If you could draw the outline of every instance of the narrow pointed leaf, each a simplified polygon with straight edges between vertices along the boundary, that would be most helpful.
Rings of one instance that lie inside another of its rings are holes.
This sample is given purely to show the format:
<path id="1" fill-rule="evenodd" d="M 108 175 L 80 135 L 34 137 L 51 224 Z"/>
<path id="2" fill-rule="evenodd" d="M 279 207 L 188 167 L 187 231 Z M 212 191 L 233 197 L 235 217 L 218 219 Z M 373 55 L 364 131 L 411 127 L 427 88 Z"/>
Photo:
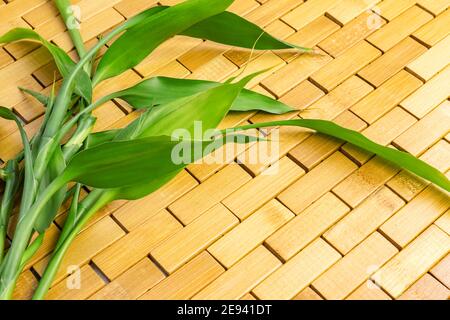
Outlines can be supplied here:
<path id="1" fill-rule="evenodd" d="M 127 70 L 135 66 L 151 53 L 155 48 L 168 39 L 184 31 L 197 23 L 202 21 L 207 18 L 223 12 L 229 5 L 233 3 L 233 0 L 189 0 L 164 10 L 141 21 L 138 26 L 130 29 L 117 39 L 106 52 L 99 64 L 94 79 L 94 84 L 98 84 L 102 80 L 118 75 Z"/>
<path id="2" fill-rule="evenodd" d="M 296 49 L 310 53 L 312 49 L 302 47 L 282 41 L 265 32 L 262 28 L 231 12 L 224 12 L 199 22 L 180 34 L 197 38 L 210 40 L 218 43 L 250 49 L 263 50 Z"/>
<path id="3" fill-rule="evenodd" d="M 278 126 L 294 126 L 308 128 L 316 131 L 339 139 L 350 143 L 362 149 L 377 155 L 384 159 L 389 161 L 401 168 L 408 170 L 417 175 L 433 183 L 447 191 L 450 191 L 450 182 L 445 175 L 435 168 L 425 162 L 420 160 L 408 153 L 380 145 L 370 140 L 360 133 L 340 126 L 329 121 L 321 120 L 300 119 L 296 120 L 275 121 L 239 127 L 235 130 L 244 130 L 258 128 Z"/>
<path id="4" fill-rule="evenodd" d="M 167 77 L 155 77 L 143 81 L 132 87 L 116 93 L 114 98 L 121 98 L 135 108 L 147 108 L 171 102 L 177 99 L 193 95 L 221 85 L 221 83 L 210 81 L 171 78 Z M 282 114 L 288 112 L 295 111 L 295 109 L 269 97 L 246 89 L 243 89 L 233 104 L 231 110 L 236 111 L 245 111 L 258 110 L 275 114 Z"/>
<path id="5" fill-rule="evenodd" d="M 26 93 L 34 98 L 39 102 L 45 106 L 47 106 L 49 103 L 50 99 L 51 98 L 39 92 L 33 90 L 20 87 L 19 88 L 22 92 Z"/>
<path id="6" fill-rule="evenodd" d="M 62 76 L 65 77 L 70 74 L 75 67 L 75 64 L 71 58 L 60 48 L 49 42 L 33 30 L 22 28 L 15 28 L 0 37 L 0 44 L 13 42 L 23 40 L 36 41 L 42 44 L 51 54 Z M 92 97 L 92 85 L 89 76 L 84 72 L 79 72 L 77 75 L 75 91 L 89 102 Z"/>

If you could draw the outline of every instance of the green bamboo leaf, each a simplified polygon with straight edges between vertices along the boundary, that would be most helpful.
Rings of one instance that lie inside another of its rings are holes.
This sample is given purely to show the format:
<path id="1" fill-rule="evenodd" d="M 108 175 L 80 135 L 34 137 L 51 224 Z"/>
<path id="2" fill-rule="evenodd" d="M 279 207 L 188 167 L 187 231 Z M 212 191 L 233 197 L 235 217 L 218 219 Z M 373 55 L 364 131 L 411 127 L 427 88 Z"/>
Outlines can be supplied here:
<path id="1" fill-rule="evenodd" d="M 26 93 L 34 98 L 39 102 L 45 106 L 47 106 L 48 105 L 50 101 L 50 97 L 47 96 L 41 93 L 30 89 L 19 87 L 19 91 L 20 90 L 25 93 Z"/>
<path id="2" fill-rule="evenodd" d="M 154 106 L 169 103 L 177 99 L 193 95 L 213 88 L 221 85 L 221 83 L 211 81 L 184 79 L 180 79 L 165 77 L 155 77 L 143 81 L 134 86 L 114 94 L 114 98 L 119 98 L 125 101 L 137 109 L 153 107 Z M 245 111 L 258 110 L 274 114 L 282 114 L 288 112 L 295 111 L 295 109 L 269 97 L 246 89 L 243 89 L 232 106 L 231 111 Z"/>
<path id="3" fill-rule="evenodd" d="M 227 45 L 250 49 L 263 50 L 297 49 L 306 52 L 312 52 L 312 48 L 306 48 L 280 40 L 267 33 L 260 27 L 234 13 L 225 11 L 216 15 L 199 22 L 181 33 L 181 35 L 208 40 Z M 170 7 L 168 6 L 158 6 L 150 15 L 157 13 Z M 147 12 L 146 17 L 150 16 Z"/>
<path id="4" fill-rule="evenodd" d="M 312 49 L 302 47 L 288 43 L 276 38 L 265 32 L 262 28 L 231 12 L 223 12 L 219 14 L 204 20 L 200 22 L 181 33 L 181 35 L 210 40 L 222 44 L 244 48 L 262 50 L 297 49 L 304 52 L 312 52 Z"/>
<path id="5" fill-rule="evenodd" d="M 69 180 L 97 188 L 116 188 L 144 184 L 182 169 L 189 163 L 194 162 L 202 156 L 203 149 L 210 145 L 212 141 L 175 140 L 168 136 L 155 136 L 146 138 L 124 141 L 116 141 L 105 143 L 95 147 L 86 149 L 75 156 L 68 165 L 63 175 Z M 173 161 L 177 150 L 188 150 L 187 154 L 182 154 L 182 161 Z"/>
<path id="6" fill-rule="evenodd" d="M 259 123 L 251 125 L 238 127 L 234 130 L 245 130 L 259 128 L 279 126 L 294 126 L 307 128 L 339 139 L 350 143 L 362 149 L 379 156 L 384 159 L 389 161 L 396 165 L 413 173 L 433 183 L 447 191 L 450 191 L 450 182 L 445 175 L 435 168 L 408 153 L 380 145 L 367 138 L 359 132 L 344 128 L 332 122 L 323 120 L 302 119 L 296 120 L 274 121 L 273 122 Z"/>
<path id="7" fill-rule="evenodd" d="M 137 200 L 142 198 L 156 191 L 176 177 L 184 168 L 180 168 L 170 173 L 147 182 L 129 186 L 105 190 L 110 193 L 111 193 L 114 200 Z"/>
<path id="8" fill-rule="evenodd" d="M 112 129 L 114 130 L 109 130 L 105 131 L 97 132 L 90 134 L 87 140 L 87 145 L 89 148 L 97 146 L 103 143 L 113 141 L 122 129 Z"/>
<path id="9" fill-rule="evenodd" d="M 233 0 L 189 0 L 161 11 L 140 22 L 138 27 L 131 28 L 115 41 L 106 52 L 99 64 L 93 81 L 96 85 L 102 80 L 118 75 L 127 70 L 135 66 L 140 62 L 162 43 L 171 37 L 179 34 L 197 23 L 202 21 L 207 18 L 223 12 L 227 7 L 233 3 Z"/>
<path id="10" fill-rule="evenodd" d="M 60 48 L 49 42 L 34 31 L 30 29 L 20 28 L 15 28 L 0 37 L 0 44 L 24 40 L 32 41 L 36 41 L 42 44 L 51 54 L 62 76 L 65 77 L 69 75 L 75 67 L 75 64 L 71 58 Z M 84 72 L 78 72 L 76 80 L 76 85 L 75 89 L 78 94 L 88 101 L 91 101 L 92 97 L 92 85 L 89 76 Z"/>
<path id="11" fill-rule="evenodd" d="M 8 120 L 15 121 L 19 130 L 24 148 L 25 171 L 24 186 L 24 195 L 21 200 L 21 205 L 20 218 L 25 214 L 27 210 L 32 204 L 34 197 L 36 189 L 36 183 L 33 165 L 33 159 L 31 146 L 26 133 L 22 124 L 19 118 L 9 109 L 5 107 L 0 107 L 0 117 Z"/>
<path id="12" fill-rule="evenodd" d="M 233 84 L 228 82 L 196 94 L 186 97 L 179 98 L 173 101 L 151 109 L 146 112 L 124 129 L 117 135 L 116 140 L 124 140 L 138 137 L 140 138 L 161 135 L 172 136 L 176 130 L 181 134 L 185 133 L 192 137 L 197 134 L 200 129 L 202 136 L 196 138 L 205 139 L 209 139 L 209 136 L 205 136 L 207 133 L 211 135 L 228 113 L 231 107 L 247 83 L 258 75 L 268 70 L 264 70 L 249 75 L 238 82 Z"/>
<path id="13" fill-rule="evenodd" d="M 105 189 L 121 188 L 116 194 L 127 194 L 129 199 L 149 192 L 149 187 L 153 190 L 154 186 L 160 184 L 178 173 L 188 165 L 197 161 L 227 143 L 246 143 L 259 140 L 258 138 L 241 135 L 231 135 L 212 140 L 175 139 L 168 136 L 155 136 L 123 141 L 115 141 L 104 143 L 92 148 L 87 149 L 75 155 L 61 176 L 64 181 L 73 181 L 96 188 Z"/>

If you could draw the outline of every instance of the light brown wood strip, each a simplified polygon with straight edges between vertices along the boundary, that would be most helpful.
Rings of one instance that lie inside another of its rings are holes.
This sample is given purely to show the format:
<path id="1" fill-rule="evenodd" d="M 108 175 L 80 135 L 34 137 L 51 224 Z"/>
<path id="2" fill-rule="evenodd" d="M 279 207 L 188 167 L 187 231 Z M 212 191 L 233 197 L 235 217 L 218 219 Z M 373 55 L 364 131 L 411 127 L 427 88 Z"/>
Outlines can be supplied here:
<path id="1" fill-rule="evenodd" d="M 396 299 L 404 292 L 430 268 L 440 260 L 443 256 L 449 252 L 450 248 L 450 237 L 436 227 L 431 226 L 407 247 L 399 253 L 383 267 L 372 276 L 375 281 L 392 296 Z"/>
<path id="2" fill-rule="evenodd" d="M 260 299 L 291 299 L 310 284 L 316 278 L 342 257 L 330 246 L 320 238 L 311 244 L 278 269 L 251 291 Z"/>
<path id="3" fill-rule="evenodd" d="M 262 280 L 279 267 L 281 266 L 281 262 L 265 248 L 261 246 L 253 251 L 231 268 L 224 273 L 193 297 L 193 299 L 210 300 L 231 300 L 240 298 Z M 247 270 L 251 270 L 251 274 L 247 273 Z"/>
<path id="4" fill-rule="evenodd" d="M 205 249 L 220 237 L 239 223 L 238 219 L 222 205 L 220 204 L 213 207 L 191 223 L 151 251 L 150 254 L 168 273 L 172 273 L 182 265 L 189 261 L 193 257 Z"/>
<path id="5" fill-rule="evenodd" d="M 295 215 L 277 201 L 272 200 L 241 223 L 209 247 L 208 250 L 220 263 L 228 269 L 259 245 L 263 243 L 265 239 L 293 218 Z"/>
<path id="6" fill-rule="evenodd" d="M 327 193 L 302 212 L 279 230 L 272 235 L 266 240 L 266 244 L 283 259 L 287 261 L 305 247 L 311 242 L 318 237 L 331 226 L 349 212 L 349 208 L 344 203 L 331 193 Z"/>
<path id="7" fill-rule="evenodd" d="M 312 285 L 324 298 L 335 300 L 344 298 L 370 277 L 371 273 L 375 272 L 377 266 L 381 266 L 395 255 L 398 251 L 390 242 L 377 232 L 375 232 L 355 248 L 312 283 Z"/>
<path id="8" fill-rule="evenodd" d="M 223 267 L 210 255 L 206 252 L 203 252 L 189 262 L 177 271 L 165 279 L 139 298 L 142 300 L 152 300 L 169 299 L 176 300 L 189 299 L 223 273 L 224 271 Z"/>
<path id="9" fill-rule="evenodd" d="M 383 187 L 368 198 L 331 228 L 322 236 L 338 250 L 345 255 L 370 234 L 374 232 L 380 226 L 399 209 L 404 205 L 404 201 L 398 196 L 387 188 Z"/>

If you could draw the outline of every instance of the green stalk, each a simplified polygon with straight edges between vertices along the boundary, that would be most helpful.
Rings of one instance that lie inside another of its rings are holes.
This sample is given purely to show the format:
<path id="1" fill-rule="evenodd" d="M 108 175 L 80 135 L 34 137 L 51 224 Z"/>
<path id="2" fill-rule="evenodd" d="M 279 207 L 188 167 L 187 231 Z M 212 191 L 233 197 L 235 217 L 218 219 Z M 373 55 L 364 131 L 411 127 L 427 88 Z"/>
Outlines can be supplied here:
<path id="1" fill-rule="evenodd" d="M 93 191 L 82 201 L 83 207 L 80 207 L 79 217 L 73 226 L 68 220 L 63 229 L 60 239 L 50 260 L 35 292 L 33 296 L 33 300 L 43 300 L 51 286 L 58 271 L 64 257 L 72 242 L 92 216 L 99 210 L 113 200 L 114 197 L 112 192 L 107 192 L 98 189 Z"/>
<path id="2" fill-rule="evenodd" d="M 5 173 L 5 177 L 6 183 L 1 205 L 0 210 L 0 264 L 3 259 L 6 237 L 7 233 L 7 228 L 9 220 L 13 207 L 14 197 L 17 191 L 19 185 L 18 162 L 15 160 L 10 160 L 6 166 Z"/>
<path id="3" fill-rule="evenodd" d="M 74 27 L 75 26 L 70 25 L 71 20 L 75 20 L 76 18 L 73 13 L 71 9 L 71 5 L 69 0 L 55 0 L 56 7 L 57 7 L 61 15 L 68 30 L 69 34 L 76 49 L 80 58 L 82 58 L 86 53 L 85 46 L 78 28 Z"/>
<path id="4" fill-rule="evenodd" d="M 4 225 L 0 226 L 0 265 L 2 262 L 5 248 L 6 236 L 7 229 Z"/>
<path id="5" fill-rule="evenodd" d="M 63 122 L 71 96 L 73 92 L 75 83 L 76 76 L 95 55 L 99 50 L 116 36 L 131 26 L 125 22 L 124 24 L 120 26 L 101 39 L 99 41 L 91 50 L 84 55 L 75 67 L 71 74 L 64 80 L 59 93 L 56 99 L 52 114 L 51 115 L 43 135 L 43 142 L 44 144 L 50 140 L 57 132 Z"/>
<path id="6" fill-rule="evenodd" d="M 27 214 L 27 215 L 20 219 L 17 225 L 15 235 L 13 240 L 7 257 L 4 262 L 1 276 L 0 291 L 0 300 L 7 300 L 11 298 L 14 289 L 17 276 L 17 272 L 21 271 L 21 266 L 24 253 L 27 248 L 31 234 L 32 234 L 34 225 L 39 213 L 56 192 L 66 184 L 68 179 L 65 175 L 61 175 L 50 184 L 46 189 L 38 198 Z"/>

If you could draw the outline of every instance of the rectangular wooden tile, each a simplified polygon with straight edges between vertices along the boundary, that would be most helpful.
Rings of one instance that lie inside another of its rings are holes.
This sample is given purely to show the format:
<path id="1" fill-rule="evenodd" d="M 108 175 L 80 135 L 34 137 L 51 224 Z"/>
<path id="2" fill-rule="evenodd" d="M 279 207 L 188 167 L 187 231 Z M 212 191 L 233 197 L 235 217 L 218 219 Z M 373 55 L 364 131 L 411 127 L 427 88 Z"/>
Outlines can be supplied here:
<path id="1" fill-rule="evenodd" d="M 296 59 L 277 71 L 272 75 L 263 80 L 261 84 L 276 96 L 280 97 L 287 93 L 287 92 L 306 79 L 317 70 L 326 65 L 333 59 L 325 54 L 320 55 L 308 54 L 302 54 Z"/>
<path id="2" fill-rule="evenodd" d="M 378 11 L 381 15 L 381 16 L 389 21 L 393 20 L 396 17 L 411 7 L 416 4 L 416 0 L 405 0 L 401 1 L 395 0 L 384 0 L 377 5 L 379 11 Z"/>
<path id="3" fill-rule="evenodd" d="M 450 210 L 449 210 L 439 218 L 435 223 L 437 226 L 450 235 Z"/>
<path id="4" fill-rule="evenodd" d="M 224 268 L 210 255 L 206 252 L 203 252 L 189 262 L 174 273 L 163 280 L 146 293 L 139 298 L 142 300 L 165 300 L 163 299 L 178 300 L 189 299 L 199 291 L 214 280 L 224 272 Z"/>
<path id="5" fill-rule="evenodd" d="M 419 89 L 404 100 L 400 105 L 418 118 L 423 118 L 426 114 L 448 98 L 449 92 L 447 84 L 450 82 L 450 66 L 447 67 L 431 79 Z"/>
<path id="6" fill-rule="evenodd" d="M 315 119 L 332 120 L 356 103 L 373 90 L 373 87 L 363 80 L 356 76 L 352 76 L 322 98 L 303 111 L 300 117 L 310 119 Z"/>
<path id="7" fill-rule="evenodd" d="M 23 272 L 22 272 L 17 281 L 16 287 L 13 294 L 12 298 L 15 300 L 31 300 L 32 296 L 33 296 L 34 292 L 38 285 L 38 280 L 31 270 L 27 270 Z"/>
<path id="8" fill-rule="evenodd" d="M 336 57 L 342 54 L 351 47 L 367 37 L 385 24 L 385 21 L 371 12 L 365 12 L 344 26 L 339 30 L 318 44 L 319 47 L 334 57 Z M 377 23 L 377 27 L 375 29 L 371 23 Z M 377 21 L 372 21 L 369 24 L 369 19 L 377 19 Z"/>
<path id="9" fill-rule="evenodd" d="M 91 300 L 113 300 L 136 299 L 158 283 L 162 281 L 165 277 L 161 270 L 152 262 L 147 258 L 145 258 L 129 269 L 116 279 L 108 284 L 89 298 Z"/>
<path id="10" fill-rule="evenodd" d="M 336 4 L 336 1 L 330 0 L 311 0 L 306 2 L 282 17 L 282 20 L 297 30 L 300 29 L 321 16 L 331 7 Z"/>
<path id="11" fill-rule="evenodd" d="M 265 241 L 264 240 L 294 217 L 295 215 L 277 201 L 272 200 L 248 218 L 210 246 L 208 250 L 220 263 L 228 269 L 247 254 Z"/>
<path id="12" fill-rule="evenodd" d="M 55 247 L 60 235 L 60 229 L 52 222 L 46 231 L 44 237 L 42 244 L 33 256 L 26 264 L 23 269 L 28 269 L 42 259 L 52 252 Z M 8 236 L 11 237 L 11 235 L 8 231 Z"/>
<path id="13" fill-rule="evenodd" d="M 432 15 L 417 6 L 413 6 L 387 24 L 379 30 L 368 37 L 367 40 L 378 48 L 385 52 L 392 48 L 402 40 L 414 32 L 419 28 L 434 18 Z"/>
<path id="14" fill-rule="evenodd" d="M 2 68 L 9 64 L 13 62 L 14 60 L 2 47 L 0 50 L 0 68 Z"/>
<path id="15" fill-rule="evenodd" d="M 298 214 L 349 175 L 355 170 L 357 169 L 357 166 L 338 151 L 331 156 L 300 179 L 277 197 L 283 203 L 295 213 Z"/>
<path id="16" fill-rule="evenodd" d="M 246 14 L 246 19 L 262 27 L 277 19 L 296 7 L 303 4 L 303 0 L 281 0 L 277 1 L 269 1 L 264 3 L 259 7 L 247 15 Z"/>
<path id="17" fill-rule="evenodd" d="M 24 93 L 19 90 L 18 87 L 22 87 L 36 91 L 40 92 L 42 90 L 42 86 L 30 75 L 20 78 L 16 81 L 12 83 L 10 82 L 3 82 L 2 87 L 0 90 L 0 96 L 2 97 L 1 104 L 9 107 L 14 106 L 18 104 L 26 99 Z M 5 68 L 7 68 L 11 65 L 9 65 Z M 1 69 L 0 71 L 6 69 Z"/>
<path id="18" fill-rule="evenodd" d="M 122 0 L 113 7 L 126 18 L 128 19 L 151 7 L 152 7 L 157 4 L 157 1 L 139 0 Z"/>
<path id="19" fill-rule="evenodd" d="M 319 99 L 325 95 L 325 93 L 312 83 L 308 81 L 304 81 L 298 85 L 283 96 L 280 101 L 298 110 L 303 110 Z M 251 119 L 254 123 L 266 121 L 271 121 L 266 117 L 272 117 L 273 115 L 264 114 L 264 118 L 261 117 L 262 113 L 259 113 Z M 277 117 L 278 115 L 274 116 Z"/>
<path id="20" fill-rule="evenodd" d="M 426 52 L 426 47 L 409 37 L 407 37 L 389 50 L 385 54 L 363 69 L 357 74 L 375 86 L 378 87 L 406 66 L 407 64 Z"/>
<path id="21" fill-rule="evenodd" d="M 243 1 L 235 2 L 230 5 L 227 10 L 236 14 L 241 15 L 241 16 L 246 15 L 254 10 L 259 7 L 259 3 L 254 0 L 245 0 Z"/>
<path id="22" fill-rule="evenodd" d="M 431 274 L 443 284 L 447 287 L 450 288 L 450 254 L 449 254 L 430 270 L 430 274 Z"/>
<path id="23" fill-rule="evenodd" d="M 208 41 L 194 47 L 176 59 L 192 72 L 203 65 L 206 61 L 211 60 L 224 53 L 227 51 L 227 46 Z"/>
<path id="24" fill-rule="evenodd" d="M 0 19 L 3 21 L 7 21 L 10 19 L 17 18 L 15 17 L 20 17 L 30 11 L 46 2 L 46 0 L 28 0 L 24 1 L 15 1 L 10 3 L 2 8 L 1 7 L 0 14 Z"/>
<path id="25" fill-rule="evenodd" d="M 354 208 L 396 174 L 401 169 L 378 157 L 375 157 L 360 168 L 336 186 L 333 191 L 338 197 Z"/>
<path id="26" fill-rule="evenodd" d="M 401 300 L 447 300 L 450 296 L 450 290 L 437 280 L 429 274 L 426 274 L 422 277 L 407 290 L 397 299 Z"/>
<path id="27" fill-rule="evenodd" d="M 426 81 L 430 79 L 450 63 L 450 59 L 448 54 L 445 53 L 450 52 L 450 36 L 448 36 L 442 40 L 431 48 L 426 52 L 412 62 L 407 65 L 408 70 L 418 76 L 422 79 Z"/>
<path id="28" fill-rule="evenodd" d="M 272 299 L 280 300 L 285 299 L 291 299 L 306 287 L 332 265 L 339 260 L 341 256 L 334 249 L 321 239 L 318 239 L 300 252 L 290 260 L 279 268 L 255 288 L 252 291 L 257 298 L 265 300 Z"/>
<path id="29" fill-rule="evenodd" d="M 343 0 L 337 2 L 334 6 L 327 10 L 327 13 L 342 24 L 346 24 L 353 19 L 365 11 L 369 10 L 377 4 L 381 0 Z"/>
<path id="30" fill-rule="evenodd" d="M 406 203 L 393 192 L 383 186 L 382 188 L 369 197 L 356 208 L 329 229 L 323 236 L 331 245 L 345 255 L 357 245 L 363 241 L 367 236 L 374 232 L 399 209 Z"/>
<path id="31" fill-rule="evenodd" d="M 417 0 L 418 4 L 435 15 L 437 15 L 448 8 L 450 5 L 450 1 L 448 0 Z"/>
<path id="32" fill-rule="evenodd" d="M 406 71 L 402 70 L 385 82 L 374 91 L 370 93 L 359 102 L 352 106 L 350 110 L 356 114 L 369 124 L 371 124 L 391 110 L 398 104 L 422 85 L 422 82 L 417 78 Z"/>
<path id="33" fill-rule="evenodd" d="M 57 284 L 51 288 L 46 296 L 46 299 L 51 300 L 81 300 L 85 299 L 96 291 L 103 287 L 105 283 L 101 278 L 89 265 L 85 265 L 80 269 L 63 281 Z"/>
<path id="34" fill-rule="evenodd" d="M 315 47 L 319 43 L 340 29 L 340 26 L 329 18 L 325 16 L 321 16 L 309 23 L 287 38 L 286 41 L 310 48 Z M 298 55 L 294 52 L 286 52 L 280 51 L 276 53 L 285 60 L 290 61 Z"/>
<path id="35" fill-rule="evenodd" d="M 198 218 L 158 246 L 150 252 L 151 256 L 169 273 L 173 273 L 178 268 L 200 252 L 205 249 L 220 237 L 239 223 L 239 220 L 228 210 L 222 204 L 217 204 Z"/>
<path id="36" fill-rule="evenodd" d="M 196 188 L 189 192 L 169 206 L 169 210 L 184 224 L 188 224 L 198 217 L 204 212 L 214 206 L 233 192 L 238 189 L 246 183 L 251 180 L 250 175 L 245 172 L 239 165 L 233 164 L 228 166 L 215 175 L 210 178 Z M 205 198 L 205 191 L 209 195 Z"/>
<path id="37" fill-rule="evenodd" d="M 439 106 L 393 141 L 396 145 L 414 155 L 419 155 L 437 140 L 441 138 L 450 131 L 450 101 L 446 101 Z"/>
<path id="38" fill-rule="evenodd" d="M 248 293 L 246 294 L 239 299 L 242 300 L 247 300 L 251 301 L 252 300 L 256 300 L 256 298 L 250 293 Z"/>
<path id="39" fill-rule="evenodd" d="M 331 62 L 324 68 L 323 68 L 311 75 L 311 79 L 329 92 L 345 80 L 353 75 L 381 55 L 380 51 L 365 41 L 361 41 Z"/>
<path id="40" fill-rule="evenodd" d="M 268 201 L 283 191 L 284 189 L 304 175 L 304 170 L 287 157 L 283 157 L 276 166 L 270 168 L 262 174 L 251 180 L 222 201 L 223 204 L 242 220 L 246 219 L 250 215 L 256 210 Z"/>
<path id="41" fill-rule="evenodd" d="M 166 211 L 162 211 L 148 220 L 139 227 L 128 234 L 119 241 L 114 243 L 98 254 L 92 259 L 96 266 L 112 281 L 151 252 L 151 250 L 163 240 L 167 238 L 182 229 L 182 225 L 172 216 Z"/>
<path id="42" fill-rule="evenodd" d="M 295 218 L 277 231 L 265 241 L 268 246 L 281 257 L 285 260 L 288 260 L 311 242 L 318 237 L 351 210 L 345 204 L 331 193 L 327 193 L 302 212 Z"/>
<path id="43" fill-rule="evenodd" d="M 100 253 L 112 243 L 116 241 L 125 235 L 125 233 L 110 217 L 106 217 L 91 227 L 85 230 L 79 234 L 70 247 L 61 264 L 58 272 L 55 278 L 55 283 L 65 278 L 74 266 L 80 268 L 90 260 L 94 256 Z M 45 259 L 41 260 L 33 266 L 40 276 L 42 275 L 48 263 L 50 256 L 47 256 Z"/>
<path id="44" fill-rule="evenodd" d="M 361 243 L 312 283 L 312 286 L 322 295 L 327 299 L 332 300 L 338 300 L 343 299 L 370 277 L 371 273 L 375 272 L 377 266 L 380 267 L 395 255 L 399 251 L 390 242 L 376 231 Z"/>
<path id="45" fill-rule="evenodd" d="M 309 287 L 307 287 L 294 297 L 293 300 L 308 300 L 306 301 L 314 300 L 319 301 L 324 299 L 315 291 Z"/>
<path id="46" fill-rule="evenodd" d="M 169 205 L 173 201 L 194 188 L 198 184 L 192 176 L 190 176 L 188 172 L 182 171 L 179 175 L 155 192 L 139 200 L 129 202 L 114 213 L 114 217 L 129 231 L 133 230 L 140 226 L 145 221 L 152 217 Z"/>
<path id="47" fill-rule="evenodd" d="M 450 251 L 450 237 L 438 228 L 434 226 L 431 226 L 408 246 L 398 254 L 372 276 L 378 284 L 392 296 L 395 298 L 399 297 L 409 287 L 445 255 Z"/>
<path id="48" fill-rule="evenodd" d="M 369 280 L 356 289 L 355 291 L 346 298 L 346 300 L 392 300 L 390 296 L 387 294 L 374 283 L 373 282 Z"/>
<path id="49" fill-rule="evenodd" d="M 450 22 L 450 11 L 446 10 L 441 14 L 431 21 L 413 33 L 413 37 L 417 39 L 423 43 L 429 46 L 433 46 L 450 34 L 450 30 L 446 27 Z"/>
<path id="50" fill-rule="evenodd" d="M 142 61 L 139 65 L 134 68 L 140 75 L 146 76 L 157 70 L 168 63 L 174 60 L 187 51 L 203 42 L 199 39 L 197 39 L 178 36 L 174 38 L 167 41 L 159 47 L 147 58 Z"/>
<path id="51" fill-rule="evenodd" d="M 194 300 L 233 300 L 238 299 L 255 287 L 259 283 L 275 270 L 283 264 L 263 246 L 260 246 L 246 256 L 235 265 L 224 273 L 193 297 Z"/>
<path id="52" fill-rule="evenodd" d="M 450 207 L 450 200 L 446 194 L 433 185 L 431 185 L 407 204 L 381 226 L 380 230 L 396 243 L 402 247 L 404 247 L 438 218 Z"/>

